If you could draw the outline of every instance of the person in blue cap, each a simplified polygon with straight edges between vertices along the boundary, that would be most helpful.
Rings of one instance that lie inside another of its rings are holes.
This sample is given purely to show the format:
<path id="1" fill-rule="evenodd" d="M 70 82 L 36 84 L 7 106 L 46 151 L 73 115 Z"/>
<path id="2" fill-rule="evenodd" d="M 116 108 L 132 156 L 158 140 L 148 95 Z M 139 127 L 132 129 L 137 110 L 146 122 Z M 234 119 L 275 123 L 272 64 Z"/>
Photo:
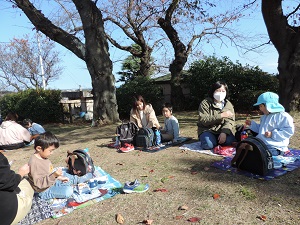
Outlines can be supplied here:
<path id="1" fill-rule="evenodd" d="M 259 110 L 264 114 L 260 119 L 260 123 L 256 123 L 255 121 L 251 120 L 246 120 L 246 125 L 248 125 L 250 129 L 258 134 L 256 137 L 262 140 L 267 146 L 269 150 L 273 156 L 282 155 L 288 151 L 289 139 L 294 133 L 294 129 L 293 118 L 286 112 L 284 107 L 279 103 L 279 97 L 276 93 L 270 92 L 265 92 L 258 97 L 257 102 L 253 106 L 259 106 Z"/>

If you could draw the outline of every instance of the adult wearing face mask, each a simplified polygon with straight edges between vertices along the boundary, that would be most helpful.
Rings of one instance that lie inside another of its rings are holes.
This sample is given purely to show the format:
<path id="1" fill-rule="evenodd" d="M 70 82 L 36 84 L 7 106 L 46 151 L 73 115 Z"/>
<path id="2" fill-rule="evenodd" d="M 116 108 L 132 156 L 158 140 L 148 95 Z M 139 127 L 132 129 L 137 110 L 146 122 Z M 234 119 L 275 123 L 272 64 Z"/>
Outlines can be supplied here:
<path id="1" fill-rule="evenodd" d="M 235 134 L 235 114 L 233 106 L 231 102 L 227 99 L 229 95 L 227 83 L 218 81 L 212 85 L 208 93 L 208 97 L 206 98 L 200 103 L 198 111 L 199 117 L 197 125 L 198 125 L 198 136 L 201 143 L 202 149 L 213 149 L 216 145 L 229 146 L 233 144 L 231 143 L 236 141 L 234 134 Z"/>

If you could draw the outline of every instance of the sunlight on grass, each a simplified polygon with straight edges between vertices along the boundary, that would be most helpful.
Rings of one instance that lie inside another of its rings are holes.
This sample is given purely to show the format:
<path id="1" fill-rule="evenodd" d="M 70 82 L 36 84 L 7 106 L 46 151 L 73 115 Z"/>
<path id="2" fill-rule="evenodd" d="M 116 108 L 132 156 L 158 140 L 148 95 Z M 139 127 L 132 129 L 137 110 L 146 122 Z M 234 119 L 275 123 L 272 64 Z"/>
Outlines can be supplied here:
<path id="1" fill-rule="evenodd" d="M 243 196 L 248 200 L 252 200 L 256 198 L 256 197 L 255 193 L 251 192 L 247 187 L 243 187 L 243 185 L 240 190 L 240 194 L 241 192 Z"/>

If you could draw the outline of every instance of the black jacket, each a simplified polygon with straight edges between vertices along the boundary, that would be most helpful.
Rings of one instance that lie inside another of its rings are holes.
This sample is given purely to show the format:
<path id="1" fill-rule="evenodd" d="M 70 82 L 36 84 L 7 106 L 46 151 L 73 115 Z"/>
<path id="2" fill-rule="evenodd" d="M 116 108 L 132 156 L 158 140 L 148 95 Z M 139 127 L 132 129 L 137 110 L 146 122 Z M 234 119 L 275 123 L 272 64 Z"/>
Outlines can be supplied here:
<path id="1" fill-rule="evenodd" d="M 17 195 L 20 191 L 19 187 L 18 186 L 21 180 L 21 176 L 10 169 L 10 166 L 6 157 L 1 153 L 0 154 L 0 224 L 3 225 L 10 225 L 13 221 L 14 220 L 17 213 L 18 205 Z"/>

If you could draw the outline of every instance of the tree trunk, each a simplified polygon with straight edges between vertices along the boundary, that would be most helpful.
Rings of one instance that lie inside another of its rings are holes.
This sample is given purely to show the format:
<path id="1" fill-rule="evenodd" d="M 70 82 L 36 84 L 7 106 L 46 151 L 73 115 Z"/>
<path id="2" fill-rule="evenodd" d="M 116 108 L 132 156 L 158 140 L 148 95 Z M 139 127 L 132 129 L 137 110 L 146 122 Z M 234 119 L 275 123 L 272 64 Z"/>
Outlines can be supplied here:
<path id="1" fill-rule="evenodd" d="M 108 46 L 107 40 L 104 34 L 103 22 L 101 13 L 92 0 L 73 0 L 82 21 L 85 39 L 85 45 L 76 37 L 68 33 L 62 29 L 56 26 L 41 13 L 41 10 L 37 10 L 29 0 L 13 0 L 17 5 L 26 15 L 35 27 L 51 39 L 65 47 L 75 54 L 78 57 L 85 61 L 92 80 L 94 106 L 93 111 L 94 120 L 100 120 L 104 123 L 114 123 L 120 120 L 117 108 L 115 81 L 112 71 L 112 63 L 109 57 Z"/>
<path id="2" fill-rule="evenodd" d="M 279 80 L 279 89 L 280 103 L 285 107 L 286 111 L 300 111 L 300 28 L 291 26 L 288 24 L 287 17 L 283 15 L 282 6 L 282 0 L 262 0 L 262 12 L 263 16 L 268 32 L 270 39 L 274 45 L 278 52 L 279 56 L 278 62 Z"/>
<path id="3" fill-rule="evenodd" d="M 175 58 L 170 65 L 169 70 L 171 73 L 171 102 L 175 110 L 176 109 L 183 109 L 185 102 L 185 98 L 183 94 L 181 86 L 180 87 L 181 81 L 181 74 L 183 70 L 184 66 L 187 61 L 188 54 L 185 46 L 180 40 L 177 31 L 172 27 L 171 21 L 173 13 L 177 6 L 179 1 L 177 0 L 172 2 L 169 7 L 166 13 L 165 19 L 163 18 L 158 18 L 158 23 L 165 32 L 170 40 L 174 49 L 174 54 Z"/>

